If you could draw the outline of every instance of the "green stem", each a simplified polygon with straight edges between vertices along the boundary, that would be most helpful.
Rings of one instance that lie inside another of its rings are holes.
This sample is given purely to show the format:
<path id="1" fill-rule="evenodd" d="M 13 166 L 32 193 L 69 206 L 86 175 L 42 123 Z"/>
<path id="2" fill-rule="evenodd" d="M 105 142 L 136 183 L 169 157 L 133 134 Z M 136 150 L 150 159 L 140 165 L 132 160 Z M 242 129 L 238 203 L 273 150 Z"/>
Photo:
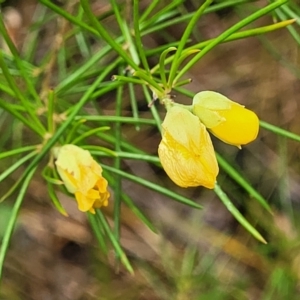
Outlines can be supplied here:
<path id="1" fill-rule="evenodd" d="M 134 77 L 130 77 L 121 75 L 113 75 L 111 79 L 113 80 L 111 81 L 118 81 L 130 83 L 137 84 L 142 85 L 140 84 L 145 84 L 145 81 Z"/>
<path id="2" fill-rule="evenodd" d="M 141 71 L 137 71 L 132 75 L 139 77 L 145 81 L 148 84 L 152 91 L 155 90 L 155 91 L 159 96 L 160 94 L 164 95 L 164 90 L 151 76 L 144 72 L 146 71 L 142 70 L 139 70 Z"/>
<path id="3" fill-rule="evenodd" d="M 144 95 L 147 101 L 148 105 L 149 106 L 154 120 L 155 120 L 157 128 L 159 131 L 160 133 L 162 130 L 161 125 L 162 121 L 157 109 L 155 106 L 156 105 L 150 105 L 153 103 L 153 99 L 152 99 L 148 89 L 147 89 L 145 85 L 142 86 L 142 87 Z"/>
<path id="4" fill-rule="evenodd" d="M 119 241 L 120 239 L 120 224 L 121 202 L 122 181 L 122 177 L 120 175 L 116 174 L 115 182 L 114 205 L 114 232 L 116 240 Z M 121 123 L 117 122 L 116 122 L 114 127 L 114 135 L 116 140 L 115 147 L 114 151 L 121 151 L 121 142 L 122 138 L 121 133 Z M 117 90 L 116 103 L 116 116 L 120 118 L 122 111 L 123 86 L 119 86 Z M 117 156 L 117 157 L 114 158 L 114 167 L 117 169 L 121 169 L 121 158 Z"/>
<path id="5" fill-rule="evenodd" d="M 50 90 L 48 96 L 47 114 L 48 132 L 52 134 L 53 134 L 54 130 L 54 109 L 55 95 L 53 90 Z"/>
<path id="6" fill-rule="evenodd" d="M 124 39 L 128 45 L 128 50 L 135 64 L 139 66 L 140 64 L 140 58 L 136 48 L 136 46 L 133 40 L 134 40 L 132 29 L 128 27 L 128 25 L 124 20 L 123 23 L 123 27 L 125 35 L 124 34 Z M 122 38 L 123 39 L 122 35 L 120 38 L 120 39 Z"/>

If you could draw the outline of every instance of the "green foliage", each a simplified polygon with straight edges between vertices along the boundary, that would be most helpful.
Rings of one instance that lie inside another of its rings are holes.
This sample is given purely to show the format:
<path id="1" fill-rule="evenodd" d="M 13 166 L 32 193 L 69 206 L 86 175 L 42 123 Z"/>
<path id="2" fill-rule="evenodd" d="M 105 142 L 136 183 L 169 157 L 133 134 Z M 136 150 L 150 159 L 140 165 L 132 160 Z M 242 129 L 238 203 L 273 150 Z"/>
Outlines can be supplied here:
<path id="1" fill-rule="evenodd" d="M 143 161 L 161 169 L 155 145 L 149 154 L 128 140 L 122 131 L 124 124 L 131 126 L 131 130 L 141 131 L 148 126 L 157 131 L 161 131 L 161 114 L 154 101 L 162 102 L 176 92 L 177 99 L 184 95 L 191 99 L 195 95 L 185 85 L 192 81 L 186 77 L 191 68 L 221 44 L 253 36 L 259 36 L 287 26 L 296 43 L 300 44 L 299 34 L 289 19 L 296 18 L 299 25 L 299 8 L 296 3 L 285 0 L 271 1 L 266 7 L 249 6 L 247 11 L 253 11 L 212 39 L 198 41 L 193 29 L 204 15 L 221 11 L 225 8 L 244 7 L 249 1 L 216 1 L 207 0 L 196 10 L 188 14 L 180 14 L 183 1 L 173 1 L 165 5 L 153 0 L 146 10 L 141 11 L 139 0 L 134 0 L 128 15 L 124 14 L 125 8 L 114 0 L 110 0 L 110 10 L 96 16 L 89 0 L 81 0 L 78 4 L 62 7 L 49 0 L 40 0 L 23 49 L 18 50 L 6 30 L 3 18 L 0 19 L 0 31 L 9 51 L 0 50 L 0 103 L 2 123 L 11 124 L 1 143 L 0 160 L 12 159 L 11 166 L 1 170 L 0 181 L 6 180 L 18 169 L 22 171 L 20 177 L 1 194 L 1 202 L 8 199 L 14 203 L 11 212 L 0 206 L 0 216 L 10 214 L 3 237 L 0 255 L 0 276 L 18 214 L 30 183 L 33 177 L 43 178 L 50 199 L 61 214 L 68 215 L 57 194 L 61 183 L 55 170 L 52 150 L 54 146 L 72 143 L 90 151 L 92 155 L 100 161 L 114 194 L 113 225 L 108 222 L 104 213 L 99 209 L 95 215 L 88 214 L 89 221 L 102 251 L 106 254 L 112 246 L 118 259 L 132 274 L 134 270 L 120 243 L 121 203 L 126 206 L 152 231 L 157 231 L 156 226 L 122 189 L 122 182 L 126 179 L 148 188 L 190 207 L 200 209 L 206 204 L 199 204 L 174 190 L 122 170 L 123 159 Z M 201 294 L 201 299 L 226 299 L 223 292 L 212 290 L 212 285 L 202 273 L 190 279 L 194 263 L 195 250 L 188 250 L 182 265 L 182 273 L 175 284 L 179 294 L 183 294 L 193 286 L 195 280 L 207 280 L 207 291 L 195 291 Z M 254 188 L 244 173 L 219 153 L 218 161 L 223 172 L 247 195 L 255 199 L 264 213 L 272 212 L 266 198 Z M 214 191 L 237 221 L 259 240 L 265 243 L 265 239 L 235 206 L 225 193 L 226 185 L 223 181 L 218 183 Z M 152 34 L 157 34 L 173 24 L 182 24 L 185 29 L 180 40 L 167 42 L 155 48 L 148 48 L 142 43 Z M 277 292 L 286 300 L 289 296 L 288 288 L 284 286 L 285 270 L 274 269 L 264 299 L 274 299 L 272 295 Z M 43 28 L 47 28 L 55 20 L 59 20 L 54 45 L 40 54 L 39 36 Z M 273 133 L 300 142 L 300 136 L 261 120 L 261 127 Z M 280 22 L 266 26 L 257 27 L 252 22 L 268 14 L 273 14 Z M 149 107 L 149 117 L 145 118 L 139 110 L 138 101 L 141 97 Z M 108 115 L 103 110 L 100 99 L 109 98 L 113 113 Z M 123 116 L 124 100 L 128 99 L 132 116 Z M 106 23 L 108 15 L 114 19 L 112 28 Z M 248 24 L 255 27 L 244 29 Z M 15 128 L 22 134 L 17 135 Z"/>

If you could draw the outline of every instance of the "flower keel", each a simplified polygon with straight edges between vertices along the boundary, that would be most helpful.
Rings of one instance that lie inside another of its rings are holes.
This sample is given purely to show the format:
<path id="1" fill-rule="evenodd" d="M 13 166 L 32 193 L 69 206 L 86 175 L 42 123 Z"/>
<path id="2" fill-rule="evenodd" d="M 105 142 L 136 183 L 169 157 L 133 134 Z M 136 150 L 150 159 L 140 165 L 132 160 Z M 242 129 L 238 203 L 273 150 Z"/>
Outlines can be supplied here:
<path id="1" fill-rule="evenodd" d="M 210 131 L 211 133 L 224 142 L 238 147 L 249 143 L 256 139 L 259 129 L 259 120 L 256 114 L 250 110 L 239 104 L 230 100 L 221 94 L 210 91 L 204 91 L 195 95 L 193 101 L 193 106 L 192 111 Z"/>

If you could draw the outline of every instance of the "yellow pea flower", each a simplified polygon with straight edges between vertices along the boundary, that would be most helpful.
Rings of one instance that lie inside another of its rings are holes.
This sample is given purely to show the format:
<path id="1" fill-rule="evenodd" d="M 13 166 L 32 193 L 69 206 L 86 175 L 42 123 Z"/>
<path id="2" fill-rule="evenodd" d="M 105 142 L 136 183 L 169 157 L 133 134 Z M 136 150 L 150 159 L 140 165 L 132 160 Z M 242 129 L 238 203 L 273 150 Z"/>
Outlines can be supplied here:
<path id="1" fill-rule="evenodd" d="M 216 177 L 219 170 L 215 155 L 213 146 L 209 135 L 205 127 L 196 116 L 186 109 L 178 106 L 173 106 L 168 109 L 165 119 L 162 124 L 162 139 L 158 149 L 158 153 L 162 166 L 170 178 L 180 187 L 187 187 L 204 186 L 211 189 L 215 187 Z"/>
<path id="2" fill-rule="evenodd" d="M 91 213 L 95 213 L 95 208 L 108 205 L 109 192 L 107 191 L 108 183 L 106 179 L 102 177 L 102 167 L 94 160 L 89 152 L 77 146 L 70 144 L 54 149 L 54 155 L 56 159 L 55 164 L 58 172 L 65 186 L 70 193 L 74 194 L 78 204 L 78 209 L 83 212 L 90 211 Z"/>
<path id="3" fill-rule="evenodd" d="M 203 91 L 195 95 L 193 101 L 193 106 L 192 111 L 210 131 L 211 133 L 224 142 L 239 147 L 248 143 L 256 139 L 259 129 L 259 120 L 256 114 L 250 110 L 239 104 L 230 100 L 226 97 L 216 92 L 208 91 Z"/>

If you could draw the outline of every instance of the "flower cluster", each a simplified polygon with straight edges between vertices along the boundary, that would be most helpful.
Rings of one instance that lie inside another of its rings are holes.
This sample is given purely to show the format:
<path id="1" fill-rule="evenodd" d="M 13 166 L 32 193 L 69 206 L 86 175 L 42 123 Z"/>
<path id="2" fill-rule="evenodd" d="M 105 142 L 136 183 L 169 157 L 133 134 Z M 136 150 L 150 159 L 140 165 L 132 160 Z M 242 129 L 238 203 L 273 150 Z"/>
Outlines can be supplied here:
<path id="1" fill-rule="evenodd" d="M 226 143 L 240 147 L 254 140 L 257 136 L 259 128 L 259 120 L 255 113 L 232 101 L 219 93 L 208 91 L 204 91 L 195 95 L 192 106 L 187 106 L 176 104 L 170 101 L 165 103 L 167 110 L 166 116 L 162 124 L 162 139 L 157 150 L 162 166 L 170 178 L 180 187 L 191 187 L 202 186 L 212 189 L 215 185 L 219 169 L 212 142 L 207 129 L 214 135 Z M 102 168 L 92 157 L 88 151 L 74 145 L 68 144 L 54 149 L 55 163 L 59 175 L 68 191 L 75 195 L 79 210 L 84 212 L 89 211 L 95 214 L 95 209 L 108 205 L 108 199 L 110 195 L 108 191 L 108 182 L 102 175 Z"/>
<path id="2" fill-rule="evenodd" d="M 78 209 L 83 212 L 90 211 L 91 213 L 95 213 L 95 208 L 108 205 L 109 192 L 107 191 L 108 183 L 106 179 L 102 177 L 102 167 L 94 160 L 89 152 L 75 145 L 68 144 L 54 149 L 54 155 L 56 159 L 55 164 L 58 172 L 67 190 L 74 195 L 78 203 Z"/>
<path id="3" fill-rule="evenodd" d="M 254 140 L 257 136 L 259 128 L 259 121 L 257 115 L 243 106 L 230 100 L 224 96 L 218 93 L 210 91 L 204 91 L 195 95 L 192 106 L 188 107 L 181 105 L 166 105 L 167 109 L 167 113 L 162 125 L 162 140 L 158 149 L 159 158 L 164 169 L 170 178 L 178 185 L 182 187 L 186 187 L 203 186 L 211 189 L 214 188 L 219 169 L 211 140 L 206 128 L 214 135 L 221 140 L 226 143 L 240 147 Z"/>

